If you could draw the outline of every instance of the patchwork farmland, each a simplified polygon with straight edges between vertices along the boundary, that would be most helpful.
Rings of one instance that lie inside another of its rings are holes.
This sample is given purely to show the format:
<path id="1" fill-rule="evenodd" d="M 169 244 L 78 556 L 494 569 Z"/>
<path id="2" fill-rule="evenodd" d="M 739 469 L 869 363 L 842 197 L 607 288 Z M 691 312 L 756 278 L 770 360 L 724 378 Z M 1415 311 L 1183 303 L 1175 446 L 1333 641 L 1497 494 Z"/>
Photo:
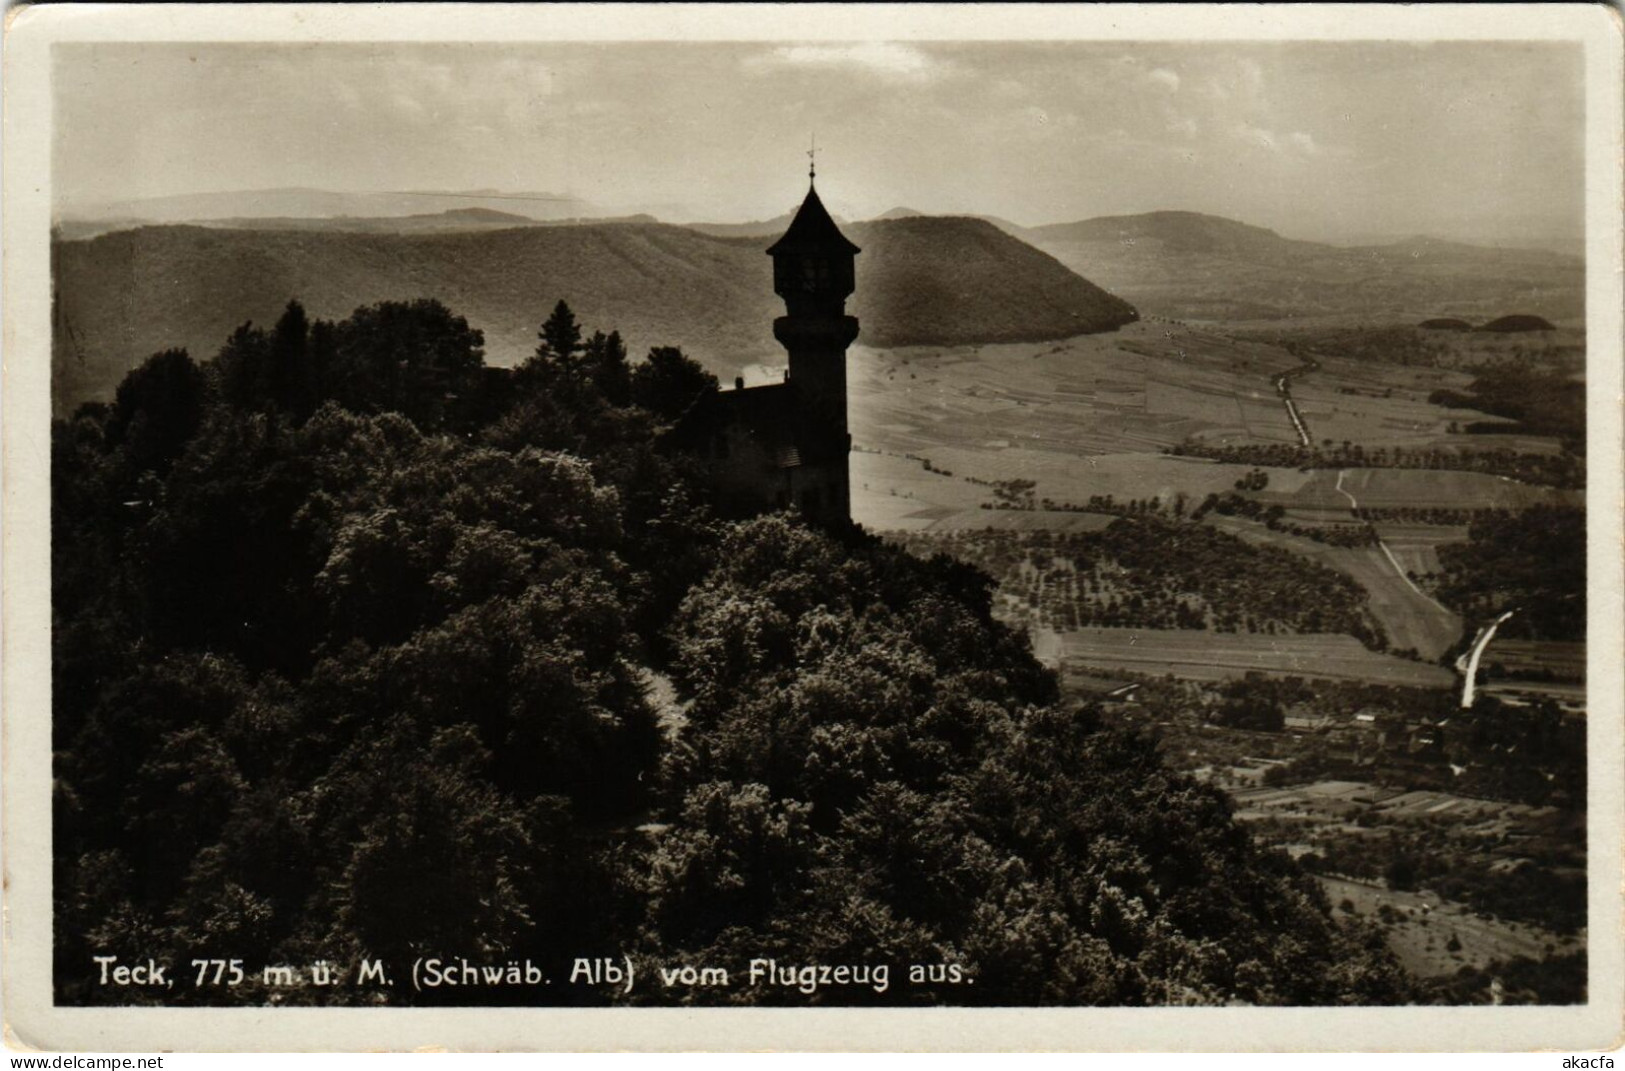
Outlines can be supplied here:
<path id="1" fill-rule="evenodd" d="M 1196 630 L 1166 630 L 1087 628 L 1059 633 L 1059 653 L 1063 664 L 1074 662 L 1083 668 L 1203 680 L 1233 679 L 1252 674 L 1369 681 L 1417 687 L 1449 687 L 1454 678 L 1449 669 L 1369 651 L 1350 636 L 1330 634 L 1284 635 L 1222 634 Z"/>
<path id="2" fill-rule="evenodd" d="M 1406 969 L 1421 977 L 1453 975 L 1465 967 L 1484 968 L 1520 957 L 1533 960 L 1583 951 L 1584 935 L 1558 934 L 1534 924 L 1487 917 L 1426 890 L 1411 892 L 1389 888 L 1385 885 L 1325 876 L 1319 878 L 1329 900 L 1344 914 L 1377 920 L 1384 925 L 1388 945 Z"/>
<path id="3" fill-rule="evenodd" d="M 1203 520 L 1255 546 L 1277 548 L 1336 571 L 1359 584 L 1389 649 L 1436 662 L 1464 638 L 1462 619 L 1431 596 L 1425 578 L 1439 571 L 1438 547 L 1467 539 L 1466 525 L 1378 521 L 1375 545 L 1342 546 L 1309 537 L 1327 526 L 1354 533 L 1363 523 L 1354 511 L 1523 509 L 1536 504 L 1580 502 L 1582 495 L 1479 472 L 1379 467 L 1310 470 L 1225 463 L 1163 452 L 1188 438 L 1293 446 L 1296 432 L 1272 385 L 1274 377 L 1303 364 L 1299 353 L 1269 341 L 1230 338 L 1217 331 L 1157 320 L 1054 343 L 852 350 L 853 516 L 871 530 L 940 533 L 983 530 L 1097 531 L 1110 517 L 1087 510 L 1091 501 L 1152 502 L 1163 511 L 1184 510 L 1214 495 L 1230 494 L 1255 472 L 1264 473 L 1264 488 L 1246 494 L 1264 508 L 1281 507 L 1282 527 L 1210 513 Z M 1316 370 L 1293 378 L 1292 391 L 1315 440 L 1351 441 L 1375 452 L 1393 448 L 1483 449 L 1487 438 L 1450 431 L 1485 414 L 1433 405 L 1427 399 L 1436 390 L 1461 391 L 1473 378 L 1464 368 L 1382 363 L 1316 351 Z M 1029 510 L 998 509 L 997 485 L 1030 480 Z M 1365 663 L 1380 680 L 1394 675 L 1385 662 Z M 1512 446 L 1515 437 L 1494 436 L 1494 446 Z M 1426 676 L 1442 686 L 1450 682 L 1431 670 Z"/>
<path id="4" fill-rule="evenodd" d="M 1370 612 L 1382 627 L 1390 647 L 1396 650 L 1412 650 L 1425 660 L 1435 660 L 1460 639 L 1463 627 L 1460 617 L 1414 586 L 1378 547 L 1341 547 L 1324 544 L 1286 532 L 1276 531 L 1240 518 L 1210 514 L 1203 520 L 1256 545 L 1279 547 L 1343 573 L 1361 585 L 1368 594 Z"/>
<path id="5" fill-rule="evenodd" d="M 1055 344 L 856 351 L 851 365 L 854 517 L 923 554 L 943 549 L 996 577 L 995 614 L 1029 634 L 1036 657 L 1057 671 L 1064 695 L 1156 729 L 1174 760 L 1236 794 L 1238 818 L 1316 873 L 1339 915 L 1375 927 L 1407 970 L 1456 999 L 1491 1000 L 1495 985 L 1564 995 L 1583 961 L 1583 826 L 1576 817 L 1573 772 L 1583 760 L 1584 645 L 1497 637 L 1485 654 L 1478 712 L 1462 714 L 1454 658 L 1471 630 L 1455 606 L 1439 602 L 1442 548 L 1466 548 L 1485 512 L 1583 504 L 1583 493 L 1527 481 L 1571 485 L 1560 439 L 1544 434 L 1469 433 L 1510 420 L 1439 400 L 1470 395 L 1481 361 L 1517 362 L 1529 351 L 1560 358 L 1573 344 L 1373 332 L 1395 349 L 1343 349 L 1275 322 L 1248 337 L 1156 320 Z M 1091 552 L 1128 532 L 1144 539 L 1149 566 Z M 1291 399 L 1322 468 L 1310 468 L 1276 380 L 1291 369 Z M 1390 867 L 1417 853 L 1429 860 L 1429 881 L 1401 887 Z M 1214 557 L 1187 529 L 1220 532 L 1239 548 Z M 1248 554 L 1285 554 L 1292 568 L 1243 570 Z M 1277 585 L 1292 605 L 1327 607 L 1321 621 L 1284 610 Z M 1302 566 L 1323 570 L 1317 594 L 1307 593 Z M 1239 588 L 1207 581 L 1211 574 L 1247 575 Z M 1516 461 L 1474 461 L 1501 450 Z"/>

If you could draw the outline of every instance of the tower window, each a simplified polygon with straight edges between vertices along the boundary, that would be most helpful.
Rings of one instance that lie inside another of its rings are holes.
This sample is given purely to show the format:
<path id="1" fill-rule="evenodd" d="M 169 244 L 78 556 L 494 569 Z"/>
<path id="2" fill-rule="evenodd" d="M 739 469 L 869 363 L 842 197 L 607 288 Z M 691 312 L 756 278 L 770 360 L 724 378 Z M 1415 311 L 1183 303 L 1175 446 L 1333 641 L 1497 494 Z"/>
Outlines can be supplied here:
<path id="1" fill-rule="evenodd" d="M 814 258 L 810 257 L 803 260 L 802 265 L 804 283 L 810 288 L 814 287 L 825 288 L 831 284 L 831 267 L 828 258 Z"/>

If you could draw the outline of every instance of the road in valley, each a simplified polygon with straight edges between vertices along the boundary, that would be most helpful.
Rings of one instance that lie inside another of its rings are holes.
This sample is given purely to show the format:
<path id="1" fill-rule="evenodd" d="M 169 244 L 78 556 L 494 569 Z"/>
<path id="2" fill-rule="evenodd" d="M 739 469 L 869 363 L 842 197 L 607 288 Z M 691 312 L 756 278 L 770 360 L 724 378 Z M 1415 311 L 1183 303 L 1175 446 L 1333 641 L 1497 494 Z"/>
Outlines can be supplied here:
<path id="1" fill-rule="evenodd" d="M 1300 414 L 1290 393 L 1290 384 L 1292 377 L 1320 369 L 1318 363 L 1312 359 L 1306 359 L 1306 363 L 1298 367 L 1279 374 L 1275 377 L 1274 386 L 1285 407 L 1300 440 L 1300 445 L 1305 448 L 1312 447 L 1312 441 L 1307 427 Z"/>
<path id="2" fill-rule="evenodd" d="M 1397 560 L 1388 546 L 1378 537 L 1375 544 L 1392 567 L 1396 575 L 1417 595 L 1442 612 L 1454 616 L 1452 612 L 1423 591 L 1413 582 Z M 1354 495 L 1343 487 L 1343 481 L 1348 470 L 1340 470 L 1335 489 L 1350 501 L 1351 512 L 1358 513 L 1358 502 Z"/>
<path id="3" fill-rule="evenodd" d="M 1462 622 L 1459 616 L 1422 590 L 1414 583 L 1386 544 L 1378 537 L 1374 547 L 1362 552 L 1369 565 L 1355 570 L 1358 578 L 1371 593 L 1373 612 L 1383 624 L 1391 646 L 1396 650 L 1415 649 L 1423 659 L 1437 659 L 1461 636 Z M 1335 489 L 1349 501 L 1351 512 L 1357 513 L 1360 504 L 1354 494 L 1343 485 L 1348 470 L 1340 470 Z"/>
<path id="4" fill-rule="evenodd" d="M 1474 701 L 1477 674 L 1481 657 L 1499 626 L 1512 616 L 1517 611 L 1509 610 L 1481 629 L 1467 653 L 1457 660 L 1456 667 L 1463 673 L 1463 683 L 1461 705 L 1463 709 L 1471 708 Z"/>

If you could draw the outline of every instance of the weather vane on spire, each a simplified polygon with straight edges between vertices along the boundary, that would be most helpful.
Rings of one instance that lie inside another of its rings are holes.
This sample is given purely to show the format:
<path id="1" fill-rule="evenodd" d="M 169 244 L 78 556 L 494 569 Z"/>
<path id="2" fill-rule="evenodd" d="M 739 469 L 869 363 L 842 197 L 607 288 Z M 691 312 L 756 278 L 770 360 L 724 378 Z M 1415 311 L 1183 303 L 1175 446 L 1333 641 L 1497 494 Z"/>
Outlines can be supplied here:
<path id="1" fill-rule="evenodd" d="M 815 132 L 811 135 L 811 141 L 809 150 L 807 154 L 809 158 L 809 178 L 810 182 L 814 181 L 816 176 L 816 172 L 815 168 L 816 164 L 815 155 L 817 151 L 816 144 L 816 135 Z"/>

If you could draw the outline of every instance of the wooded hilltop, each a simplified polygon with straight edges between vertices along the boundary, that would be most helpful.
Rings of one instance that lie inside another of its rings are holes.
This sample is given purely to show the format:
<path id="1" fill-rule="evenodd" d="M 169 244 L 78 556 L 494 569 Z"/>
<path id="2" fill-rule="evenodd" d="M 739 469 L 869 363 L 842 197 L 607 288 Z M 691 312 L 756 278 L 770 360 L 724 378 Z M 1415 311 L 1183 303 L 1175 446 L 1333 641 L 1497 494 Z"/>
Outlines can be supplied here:
<path id="1" fill-rule="evenodd" d="M 1154 738 L 1059 704 L 1056 683 L 1017 634 L 992 619 L 988 576 L 940 555 L 924 561 L 859 531 L 816 531 L 788 513 L 724 523 L 682 458 L 661 449 L 661 431 L 715 380 L 674 348 L 631 362 L 618 334 L 585 333 L 560 301 L 529 360 L 515 370 L 486 368 L 481 334 L 437 301 L 374 303 L 337 322 L 311 319 L 293 302 L 270 330 L 245 325 L 209 360 L 166 350 L 129 373 L 112 402 L 87 404 L 53 426 L 55 996 L 61 1003 L 396 1003 L 1389 1004 L 1416 993 L 1372 926 L 1334 920 L 1317 882 L 1239 827 L 1223 793 L 1166 767 Z M 625 956 L 644 968 L 698 962 L 742 973 L 749 961 L 892 964 L 890 988 L 636 988 L 564 983 L 576 957 Z M 399 971 L 419 956 L 537 962 L 558 984 L 527 989 L 277 988 L 257 966 L 381 959 Z M 176 987 L 158 992 L 96 985 L 95 955 L 181 964 Z M 251 972 L 238 987 L 193 987 L 188 961 L 239 957 Z M 972 981 L 901 984 L 907 964 L 954 964 Z"/>

